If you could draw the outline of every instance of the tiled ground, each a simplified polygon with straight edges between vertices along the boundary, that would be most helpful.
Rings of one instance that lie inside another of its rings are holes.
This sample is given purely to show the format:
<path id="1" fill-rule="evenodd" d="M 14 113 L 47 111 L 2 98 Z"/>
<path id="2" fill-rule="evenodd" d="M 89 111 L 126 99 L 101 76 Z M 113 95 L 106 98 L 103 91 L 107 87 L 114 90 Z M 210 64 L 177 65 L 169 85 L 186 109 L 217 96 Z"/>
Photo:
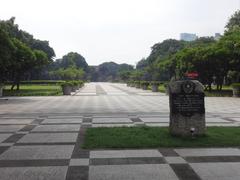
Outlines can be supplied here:
<path id="1" fill-rule="evenodd" d="M 107 126 L 133 126 L 145 124 L 157 125 L 160 124 L 168 125 L 167 116 L 158 117 L 154 116 L 150 117 L 146 116 L 117 116 L 116 118 L 107 116 L 79 116 L 65 117 L 55 116 L 28 118 L 7 118 L 1 117 L 0 120 L 5 123 L 0 124 L 0 180 L 33 180 L 37 179 L 46 180 L 115 180 L 130 180 L 134 179 L 139 180 L 160 180 L 179 180 L 193 180 L 204 179 L 208 180 L 217 179 L 239 179 L 240 159 L 240 148 L 222 148 L 168 149 L 164 148 L 160 149 L 128 150 L 92 150 L 92 151 L 81 149 L 81 144 L 83 143 L 85 130 L 90 127 Z M 223 119 L 214 118 L 209 123 L 222 123 Z M 229 118 L 225 123 L 234 124 Z"/>
<path id="2" fill-rule="evenodd" d="M 154 93 L 133 88 L 129 88 L 122 84 L 98 83 L 92 83 L 87 85 L 81 90 L 72 96 L 68 97 L 34 97 L 12 98 L 8 100 L 0 99 L 0 180 L 95 180 L 147 180 L 196 180 L 200 179 L 207 180 L 239 180 L 240 175 L 239 171 L 240 167 L 240 148 L 170 149 L 116 150 L 96 150 L 92 151 L 86 150 L 80 148 L 83 141 L 86 128 L 96 127 L 129 126 L 137 126 L 141 125 L 154 126 L 168 126 L 169 120 L 168 97 L 160 93 Z M 240 126 L 240 100 L 232 98 L 206 98 L 206 120 L 208 126 Z"/>
<path id="3" fill-rule="evenodd" d="M 54 114 L 71 115 L 75 114 L 79 115 L 91 113 L 92 114 L 127 114 L 143 114 L 152 115 L 155 113 L 164 113 L 169 112 L 168 96 L 162 93 L 154 93 L 150 91 L 146 91 L 139 89 L 127 87 L 125 84 L 97 83 L 90 83 L 85 85 L 82 89 L 71 96 L 47 97 L 15 97 L 0 99 L 0 114 L 6 114 L 4 115 L 12 114 L 21 115 L 26 114 L 31 115 Z M 240 113 L 240 101 L 236 98 L 228 98 L 209 97 L 205 98 L 206 104 L 206 112 L 215 114 L 224 113 L 230 114 Z"/>

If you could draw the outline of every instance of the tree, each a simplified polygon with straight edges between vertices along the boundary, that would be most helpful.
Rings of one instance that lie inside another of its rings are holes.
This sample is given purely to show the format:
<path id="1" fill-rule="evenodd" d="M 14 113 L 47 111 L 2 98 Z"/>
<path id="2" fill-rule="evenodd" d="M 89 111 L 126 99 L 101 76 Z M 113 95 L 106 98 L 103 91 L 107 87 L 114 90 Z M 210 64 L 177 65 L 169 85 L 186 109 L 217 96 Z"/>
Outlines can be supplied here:
<path id="1" fill-rule="evenodd" d="M 61 68 L 57 70 L 52 72 L 52 74 L 56 76 L 60 79 L 65 80 L 78 80 L 82 79 L 84 75 L 84 71 L 83 69 L 79 69 L 75 67 L 69 67 L 65 69 Z"/>
<path id="2" fill-rule="evenodd" d="M 235 12 L 231 17 L 228 22 L 226 26 L 225 26 L 227 31 L 231 30 L 232 29 L 237 26 L 240 27 L 240 10 L 239 10 Z"/>
<path id="3" fill-rule="evenodd" d="M 12 55 L 15 50 L 15 47 L 7 33 L 2 29 L 0 27 L 0 84 L 4 82 L 7 78 L 9 68 L 12 64 Z"/>
<path id="4" fill-rule="evenodd" d="M 62 57 L 63 58 L 59 60 L 60 66 L 60 67 L 64 68 L 68 68 L 69 67 L 74 66 L 78 68 L 82 68 L 85 71 L 87 71 L 88 67 L 88 65 L 85 60 L 85 58 L 81 55 L 75 52 L 71 52 L 66 55 Z"/>
<path id="5" fill-rule="evenodd" d="M 146 67 L 148 66 L 148 62 L 147 59 L 143 58 L 137 63 L 136 68 L 136 69 L 141 70 L 142 70 Z"/>
<path id="6" fill-rule="evenodd" d="M 42 67 L 50 63 L 52 59 L 55 55 L 54 50 L 50 47 L 48 42 L 34 39 L 32 35 L 24 31 L 19 29 L 18 25 L 14 23 L 15 19 L 13 16 L 12 18 L 6 21 L 0 21 L 1 36 L 6 38 L 1 40 L 1 43 L 6 45 L 3 45 L 0 51 L 0 56 L 5 57 L 4 65 L 1 65 L 2 68 L 10 65 L 5 72 L 2 70 L 0 73 L 4 73 L 5 80 L 7 78 L 7 79 L 14 82 L 12 89 L 16 84 L 19 90 L 19 84 L 20 80 L 24 78 L 25 74 L 31 77 L 31 74 L 36 74 L 37 70 L 40 71 Z M 14 50 L 10 52 L 3 48 L 5 46 L 6 48 L 8 43 L 12 44 Z M 9 57 L 7 61 L 4 54 L 8 54 Z M 6 42 L 5 39 L 9 37 L 9 42 Z M 3 77 L 3 75 L 0 76 Z M 4 36 L 3 34 L 4 31 Z"/>
<path id="7" fill-rule="evenodd" d="M 21 78 L 25 75 L 24 74 L 34 67 L 37 63 L 36 61 L 36 57 L 33 51 L 26 45 L 17 39 L 13 38 L 15 39 L 12 40 L 15 47 L 16 47 L 16 52 L 15 50 L 12 58 L 14 62 L 11 64 L 10 69 L 11 74 L 9 75 L 12 77 L 10 77 L 13 81 L 13 85 L 11 89 L 13 89 L 16 84 L 17 86 L 17 90 L 19 90 L 19 86 Z"/>

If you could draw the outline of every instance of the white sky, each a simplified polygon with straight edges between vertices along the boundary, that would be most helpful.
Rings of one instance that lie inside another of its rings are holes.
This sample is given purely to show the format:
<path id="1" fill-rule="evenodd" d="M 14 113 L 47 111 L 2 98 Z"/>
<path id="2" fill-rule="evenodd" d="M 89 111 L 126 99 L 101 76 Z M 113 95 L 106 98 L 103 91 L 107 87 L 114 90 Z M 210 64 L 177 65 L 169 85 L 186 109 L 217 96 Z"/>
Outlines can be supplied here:
<path id="1" fill-rule="evenodd" d="M 223 33 L 225 25 L 229 18 L 236 10 L 240 8 L 240 0 L 40 0 L 0 0 L 0 20 L 6 20 L 13 16 L 16 16 L 16 22 L 20 28 L 34 35 L 34 37 L 43 40 L 48 40 L 55 51 L 57 58 L 59 58 L 71 51 L 77 52 L 84 56 L 89 65 L 97 65 L 106 61 L 114 61 L 118 63 L 125 63 L 134 64 L 142 58 L 149 55 L 151 46 L 156 43 L 171 38 L 179 39 L 179 34 L 183 32 L 195 33 L 199 36 L 210 36 L 217 32 Z"/>

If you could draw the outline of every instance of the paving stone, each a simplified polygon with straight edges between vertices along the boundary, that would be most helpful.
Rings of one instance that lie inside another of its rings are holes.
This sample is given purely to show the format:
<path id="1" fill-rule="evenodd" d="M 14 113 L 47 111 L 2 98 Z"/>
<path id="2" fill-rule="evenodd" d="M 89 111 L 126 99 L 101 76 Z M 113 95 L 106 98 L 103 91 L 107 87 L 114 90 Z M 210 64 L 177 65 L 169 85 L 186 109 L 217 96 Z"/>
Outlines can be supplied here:
<path id="1" fill-rule="evenodd" d="M 209 162 L 240 162 L 240 156 L 203 156 L 199 157 L 185 157 L 185 160 L 190 163 L 194 163 Z"/>
<path id="2" fill-rule="evenodd" d="M 2 143 L 1 142 L 0 147 L 9 146 L 13 146 L 15 144 L 13 143 Z"/>
<path id="3" fill-rule="evenodd" d="M 166 162 L 170 164 L 181 164 L 188 163 L 181 157 L 165 157 Z"/>
<path id="4" fill-rule="evenodd" d="M 28 134 L 30 132 L 26 131 L 17 131 L 19 132 L 15 132 L 15 134 Z"/>
<path id="5" fill-rule="evenodd" d="M 26 134 L 14 134 L 9 137 L 4 141 L 2 142 L 5 143 L 15 143 L 25 135 Z"/>
<path id="6" fill-rule="evenodd" d="M 71 125 L 68 124 L 64 125 L 40 125 L 33 129 L 32 132 L 52 132 L 61 131 L 59 132 L 64 131 L 62 132 L 67 131 L 79 131 L 80 127 L 80 125 Z"/>
<path id="7" fill-rule="evenodd" d="M 0 125 L 0 132 L 15 132 L 23 128 L 25 126 L 23 125 Z"/>
<path id="8" fill-rule="evenodd" d="M 21 160 L 40 159 L 70 159 L 74 146 L 70 145 L 52 145 L 42 146 L 37 145 L 33 146 L 13 146 L 6 151 L 0 155 L 0 160 Z"/>
<path id="9" fill-rule="evenodd" d="M 0 144 L 2 142 L 12 135 L 13 134 L 0 134 Z"/>
<path id="10" fill-rule="evenodd" d="M 26 135 L 17 142 L 20 143 L 58 143 L 71 142 L 75 142 L 77 138 L 78 134 L 79 133 L 31 133 Z"/>
<path id="11" fill-rule="evenodd" d="M 160 148 L 159 151 L 164 157 L 173 157 L 180 156 L 171 148 Z"/>
<path id="12" fill-rule="evenodd" d="M 36 127 L 38 125 L 29 124 L 31 125 L 26 125 L 25 127 L 20 130 L 21 131 L 25 132 L 26 131 L 30 131 Z"/>
<path id="13" fill-rule="evenodd" d="M 175 174 L 172 169 L 168 165 L 164 164 L 149 164 L 147 165 L 121 165 L 101 166 L 90 166 L 89 173 L 89 180 L 147 180 L 145 179 L 152 180 L 178 180 L 177 176 Z"/>
<path id="14" fill-rule="evenodd" d="M 240 150 L 237 148 L 197 148 L 199 149 L 194 148 L 191 148 L 187 149 L 175 149 L 176 152 L 180 155 L 184 157 L 191 156 L 240 156 Z"/>
<path id="15" fill-rule="evenodd" d="M 132 121 L 128 118 L 117 118 L 113 117 L 111 118 L 93 118 L 93 123 L 132 123 Z"/>
<path id="16" fill-rule="evenodd" d="M 70 166 L 89 166 L 89 159 L 71 159 L 70 162 Z"/>
<path id="17" fill-rule="evenodd" d="M 229 121 L 221 119 L 222 118 L 206 118 L 206 123 L 214 122 L 215 123 L 229 123 Z"/>
<path id="18" fill-rule="evenodd" d="M 235 121 L 240 122 L 240 117 L 236 118 L 230 118 Z"/>
<path id="19" fill-rule="evenodd" d="M 22 124 L 27 124 L 31 123 L 34 119 L 0 119 L 0 124 L 15 124 L 13 125 Z"/>
<path id="20" fill-rule="evenodd" d="M 131 127 L 135 125 L 133 124 L 127 124 L 129 123 L 121 124 L 117 124 L 113 123 L 115 124 L 92 124 L 92 127 Z"/>
<path id="21" fill-rule="evenodd" d="M 169 123 L 145 123 L 146 126 L 155 127 L 168 127 L 169 125 Z"/>
<path id="22" fill-rule="evenodd" d="M 106 151 L 90 151 L 90 158 L 123 158 L 140 157 L 162 157 L 161 153 L 159 151 L 155 150 L 108 150 Z"/>
<path id="23" fill-rule="evenodd" d="M 51 115 L 46 118 L 48 119 L 81 119 L 84 117 L 81 115 L 75 115 L 70 114 L 66 115 Z"/>
<path id="24" fill-rule="evenodd" d="M 201 180 L 198 174 L 193 170 L 189 164 L 170 164 L 171 167 L 176 174 L 178 176 L 179 180 Z"/>
<path id="25" fill-rule="evenodd" d="M 53 167 L 14 167 L 0 168 L 0 180 L 65 180 L 67 169 L 67 167 L 61 166 L 55 167 L 51 166 Z"/>
<path id="26" fill-rule="evenodd" d="M 194 163 L 189 165 L 194 169 L 194 170 L 201 178 L 203 180 L 239 180 L 240 174 L 240 163 L 224 163 L 220 162 L 222 163 Z"/>
<path id="27" fill-rule="evenodd" d="M 88 166 L 70 166 L 68 169 L 66 180 L 88 180 L 88 176 L 89 168 Z"/>
<path id="28" fill-rule="evenodd" d="M 80 92 L 75 95 L 77 96 L 96 96 L 98 94 L 94 93 L 88 93 Z"/>
<path id="29" fill-rule="evenodd" d="M 149 123 L 153 122 L 154 123 L 158 123 L 162 122 L 169 123 L 169 117 L 164 117 L 166 118 L 160 117 L 140 117 L 140 119 L 144 122 Z"/>
<path id="30" fill-rule="evenodd" d="M 1 154 L 6 151 L 9 147 L 10 146 L 0 146 L 0 154 Z"/>
<path id="31" fill-rule="evenodd" d="M 41 124 L 57 124 L 55 123 L 64 124 L 79 123 L 82 123 L 82 118 L 76 119 L 72 119 L 68 118 L 64 119 L 66 118 L 62 119 L 48 119 L 44 120 Z"/>
<path id="32" fill-rule="evenodd" d="M 68 166 L 69 164 L 69 160 L 67 159 L 34 159 L 36 160 L 30 159 L 32 160 L 0 160 L 0 167 L 38 167 L 55 166 Z"/>
<path id="33" fill-rule="evenodd" d="M 236 123 L 235 123 L 206 123 L 206 126 L 209 127 L 236 127 L 240 125 Z"/>

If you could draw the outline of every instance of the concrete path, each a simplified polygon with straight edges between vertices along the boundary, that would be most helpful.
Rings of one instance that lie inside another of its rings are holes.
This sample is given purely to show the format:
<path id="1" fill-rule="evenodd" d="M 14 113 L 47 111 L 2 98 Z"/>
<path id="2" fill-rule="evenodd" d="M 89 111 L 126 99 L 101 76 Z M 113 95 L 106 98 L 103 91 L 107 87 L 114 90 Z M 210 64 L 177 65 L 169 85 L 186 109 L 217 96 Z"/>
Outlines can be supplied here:
<path id="1" fill-rule="evenodd" d="M 86 85 L 83 89 L 72 96 L 68 97 L 35 97 L 9 98 L 9 101 L 0 99 L 0 180 L 102 180 L 147 180 L 178 180 L 196 180 L 200 179 L 207 180 L 224 180 L 228 179 L 233 180 L 239 180 L 240 174 L 240 148 L 199 148 L 191 149 L 185 148 L 177 149 L 166 149 L 120 150 L 87 150 L 81 149 L 86 129 L 91 127 L 132 126 L 144 125 L 153 126 L 168 126 L 168 97 L 160 93 L 154 93 L 133 88 L 129 88 L 122 84 L 98 83 L 91 83 Z M 240 126 L 240 100 L 232 98 L 206 98 L 207 122 L 208 126 Z"/>

